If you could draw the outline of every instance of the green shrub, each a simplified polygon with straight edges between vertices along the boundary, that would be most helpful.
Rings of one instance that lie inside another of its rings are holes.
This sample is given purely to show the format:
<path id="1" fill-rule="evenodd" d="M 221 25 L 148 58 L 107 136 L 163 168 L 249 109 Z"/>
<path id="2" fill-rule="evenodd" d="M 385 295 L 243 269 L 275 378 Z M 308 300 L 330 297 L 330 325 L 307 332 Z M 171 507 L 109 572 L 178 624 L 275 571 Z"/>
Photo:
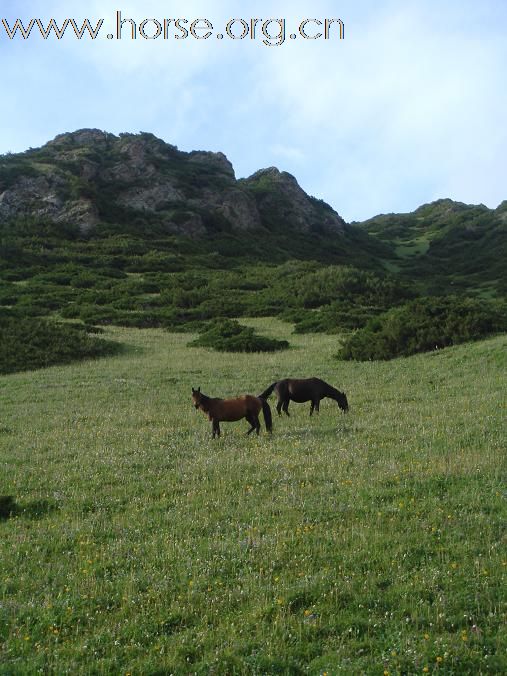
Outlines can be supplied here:
<path id="1" fill-rule="evenodd" d="M 36 319 L 15 318 L 6 313 L 2 313 L 0 317 L 0 343 L 2 347 L 0 354 L 0 373 L 4 374 L 27 370 L 31 370 L 58 364 L 63 364 L 78 360 L 100 357 L 113 354 L 119 351 L 120 347 L 117 343 L 90 336 L 82 327 Z"/>
<path id="2" fill-rule="evenodd" d="M 244 326 L 234 320 L 220 319 L 211 323 L 198 338 L 188 344 L 191 346 L 208 347 L 219 351 L 234 352 L 265 352 L 282 350 L 289 348 L 289 343 L 284 340 L 271 339 L 266 337 L 257 335 L 253 328 Z"/>
<path id="3" fill-rule="evenodd" d="M 429 351 L 468 341 L 476 340 L 495 333 L 507 330 L 507 309 L 504 303 L 489 301 L 481 301 L 465 298 L 449 297 L 447 298 L 422 298 L 392 309 L 369 321 L 366 326 L 350 336 L 342 347 L 338 357 L 349 360 L 385 360 L 401 356 L 408 356 L 416 353 Z"/>
<path id="4" fill-rule="evenodd" d="M 370 319 L 381 312 L 377 308 L 357 306 L 357 307 L 346 302 L 336 302 L 313 311 L 304 310 L 303 312 L 292 314 L 292 320 L 295 325 L 294 332 L 298 334 L 323 332 L 328 333 L 336 333 L 346 330 L 356 329 L 365 326 Z M 287 319 L 291 317 L 290 312 L 286 313 Z"/>

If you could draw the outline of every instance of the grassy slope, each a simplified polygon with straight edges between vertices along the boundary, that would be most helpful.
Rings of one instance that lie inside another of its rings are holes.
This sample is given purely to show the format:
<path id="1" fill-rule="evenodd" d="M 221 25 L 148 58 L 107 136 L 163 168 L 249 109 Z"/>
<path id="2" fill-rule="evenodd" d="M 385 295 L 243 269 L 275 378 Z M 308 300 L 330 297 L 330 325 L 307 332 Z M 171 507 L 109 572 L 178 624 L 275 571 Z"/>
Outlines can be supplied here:
<path id="1" fill-rule="evenodd" d="M 334 361 L 335 336 L 289 336 L 294 349 L 271 355 L 226 355 L 185 347 L 190 336 L 112 328 L 107 334 L 131 345 L 127 354 L 102 360 L 1 378 L 0 493 L 14 495 L 21 514 L 0 522 L 0 673 L 34 673 L 38 668 L 57 673 L 313 673 L 422 673 L 424 669 L 451 674 L 506 672 L 505 593 L 506 559 L 502 541 L 507 505 L 501 482 L 505 477 L 502 416 L 507 394 L 505 337 L 389 363 L 342 363 Z M 333 401 L 323 401 L 320 416 L 309 419 L 307 405 L 291 405 L 292 419 L 276 419 L 274 437 L 245 438 L 246 423 L 224 424 L 222 439 L 212 442 L 209 421 L 190 407 L 190 387 L 200 385 L 205 393 L 222 396 L 261 391 L 277 377 L 292 375 L 321 375 L 348 394 L 352 412 L 342 416 Z M 254 320 L 250 323 L 273 337 L 288 338 L 289 327 L 274 320 Z"/>
<path id="2" fill-rule="evenodd" d="M 483 205 L 468 205 L 444 199 L 420 207 L 412 213 L 379 215 L 359 225 L 368 233 L 394 251 L 395 257 L 385 257 L 386 268 L 395 273 L 399 273 L 419 282 L 422 291 L 437 293 L 445 289 L 460 290 L 486 297 L 491 294 L 505 295 L 506 285 L 505 266 L 501 263 L 507 253 L 507 235 L 505 208 L 489 209 Z"/>

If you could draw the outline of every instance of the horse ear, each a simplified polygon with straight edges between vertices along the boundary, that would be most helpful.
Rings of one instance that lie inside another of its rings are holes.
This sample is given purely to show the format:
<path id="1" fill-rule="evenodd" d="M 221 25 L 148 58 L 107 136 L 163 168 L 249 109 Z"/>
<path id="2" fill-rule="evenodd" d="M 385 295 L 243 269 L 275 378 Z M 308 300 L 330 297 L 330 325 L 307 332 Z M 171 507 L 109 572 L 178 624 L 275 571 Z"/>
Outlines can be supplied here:
<path id="1" fill-rule="evenodd" d="M 197 392 L 196 391 L 192 386 L 192 392 L 193 394 Z"/>
<path id="2" fill-rule="evenodd" d="M 197 390 L 198 393 L 200 393 L 200 385 Z"/>

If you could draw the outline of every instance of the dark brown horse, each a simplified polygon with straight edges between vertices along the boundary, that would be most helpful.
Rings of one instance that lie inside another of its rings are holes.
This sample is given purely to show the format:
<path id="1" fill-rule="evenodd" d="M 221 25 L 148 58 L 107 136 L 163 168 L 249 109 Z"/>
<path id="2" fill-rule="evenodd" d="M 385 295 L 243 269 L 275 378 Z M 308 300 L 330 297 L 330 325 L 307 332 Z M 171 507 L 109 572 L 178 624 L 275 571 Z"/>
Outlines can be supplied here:
<path id="1" fill-rule="evenodd" d="M 216 436 L 220 436 L 220 422 L 233 422 L 245 418 L 251 426 L 247 433 L 248 434 L 255 430 L 258 436 L 260 430 L 259 413 L 262 410 L 267 431 L 272 433 L 272 421 L 271 410 L 265 398 L 261 396 L 245 395 L 232 399 L 211 398 L 201 393 L 200 387 L 196 390 L 192 387 L 192 400 L 195 408 L 204 412 L 212 423 L 212 439 Z"/>
<path id="2" fill-rule="evenodd" d="M 302 403 L 307 401 L 311 401 L 310 412 L 312 416 L 314 409 L 318 412 L 321 399 L 328 397 L 334 399 L 342 411 L 347 412 L 349 407 L 346 395 L 324 381 L 318 378 L 310 378 L 306 379 L 285 379 L 277 381 L 271 385 L 259 396 L 266 399 L 274 391 L 276 392 L 278 399 L 276 407 L 279 415 L 284 411 L 289 416 L 288 407 L 291 400 L 298 403 Z"/>

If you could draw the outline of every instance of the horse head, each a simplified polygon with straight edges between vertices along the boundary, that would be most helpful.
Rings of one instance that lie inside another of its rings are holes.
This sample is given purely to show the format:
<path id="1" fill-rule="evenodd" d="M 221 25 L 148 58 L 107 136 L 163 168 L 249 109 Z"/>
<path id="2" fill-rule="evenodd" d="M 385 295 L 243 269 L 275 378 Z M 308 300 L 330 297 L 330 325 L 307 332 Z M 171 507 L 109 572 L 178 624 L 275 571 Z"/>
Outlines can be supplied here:
<path id="1" fill-rule="evenodd" d="M 199 409 L 201 403 L 202 397 L 200 389 L 200 387 L 196 388 L 198 389 L 196 391 L 192 386 L 192 402 L 196 409 Z"/>
<path id="2" fill-rule="evenodd" d="M 336 401 L 337 401 L 339 407 L 342 411 L 346 413 L 349 409 L 349 406 L 347 398 L 345 394 L 341 392 L 337 391 Z"/>

